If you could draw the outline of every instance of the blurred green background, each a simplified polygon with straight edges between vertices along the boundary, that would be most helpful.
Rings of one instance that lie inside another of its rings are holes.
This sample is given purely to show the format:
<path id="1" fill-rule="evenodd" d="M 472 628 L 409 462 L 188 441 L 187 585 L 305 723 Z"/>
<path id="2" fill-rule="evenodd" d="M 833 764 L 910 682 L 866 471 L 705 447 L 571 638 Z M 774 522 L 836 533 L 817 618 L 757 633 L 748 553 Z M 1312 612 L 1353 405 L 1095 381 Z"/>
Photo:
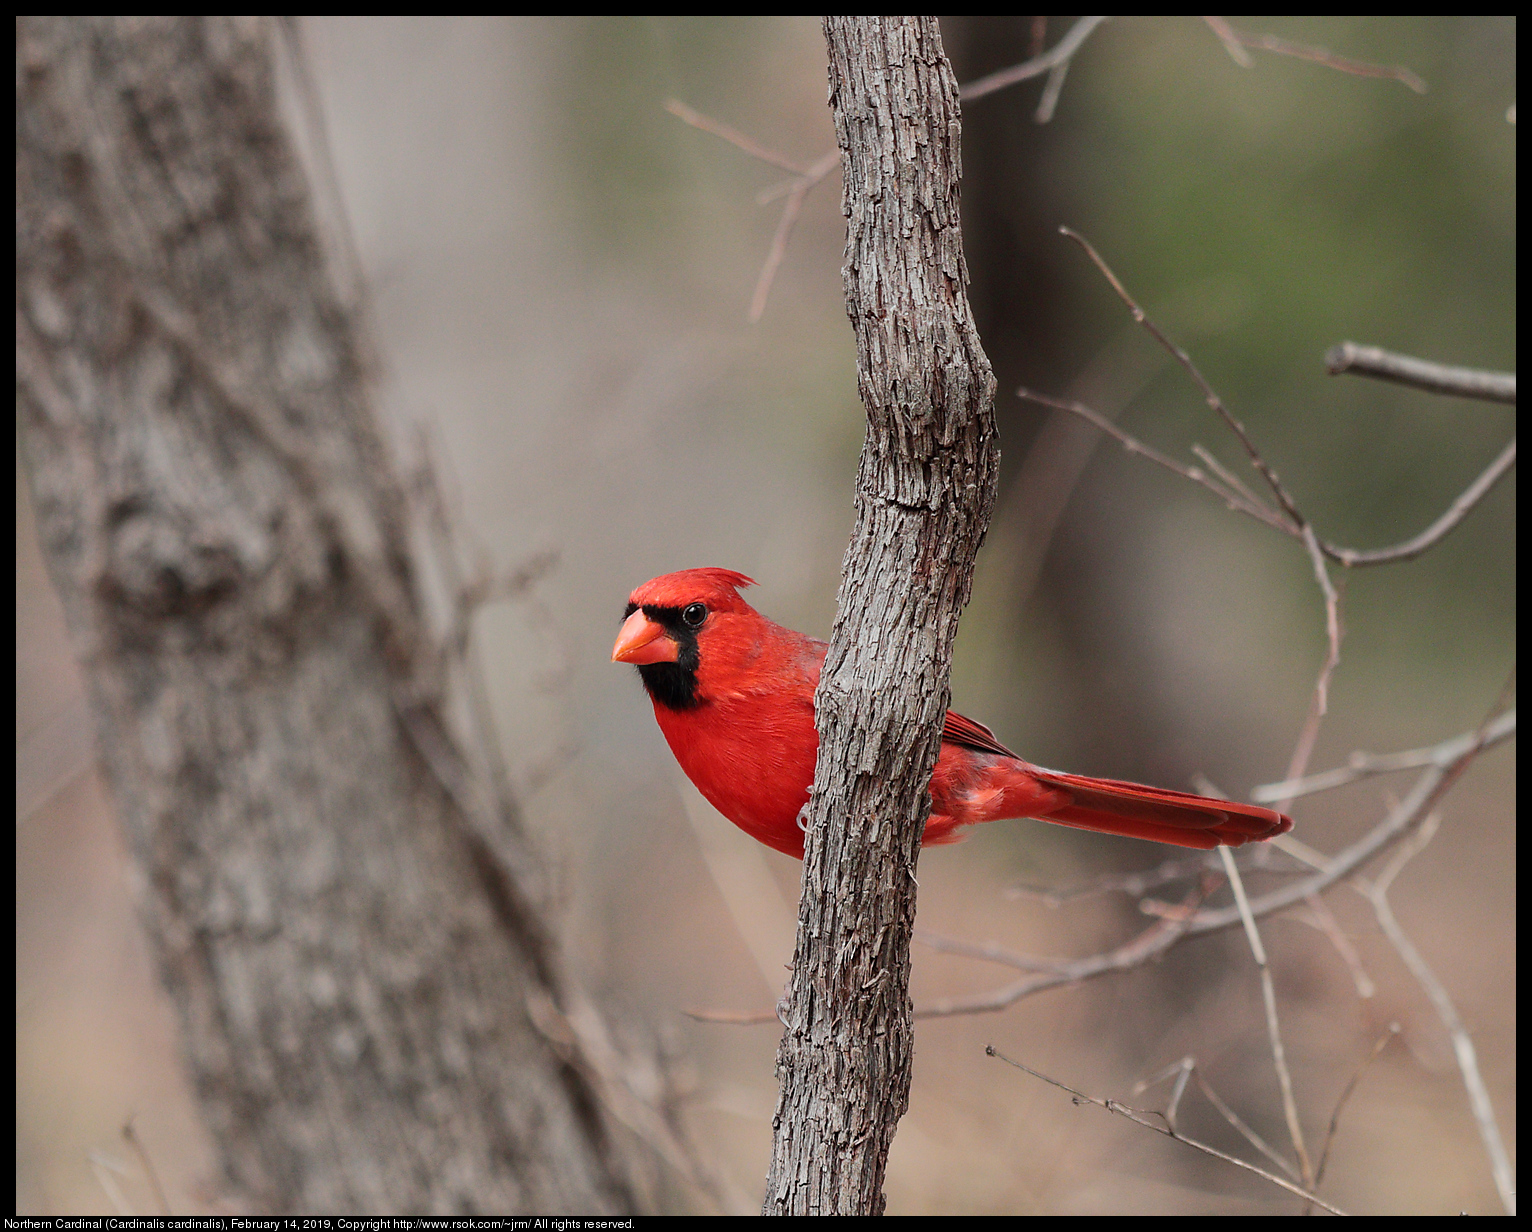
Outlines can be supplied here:
<path id="1" fill-rule="evenodd" d="M 806 165 L 832 146 L 820 25 L 812 18 L 327 19 L 300 23 L 372 305 L 380 411 L 404 456 L 414 423 L 429 424 L 455 476 L 465 526 L 504 567 L 556 548 L 561 562 L 530 602 L 486 611 L 478 626 L 507 746 L 532 818 L 561 874 L 576 965 L 608 1003 L 674 1037 L 697 1070 L 692 1128 L 746 1210 L 759 1201 L 775 1093 L 775 1030 L 694 1024 L 684 1008 L 761 1009 L 775 1001 L 790 954 L 798 865 L 749 844 L 681 781 L 633 674 L 606 661 L 627 591 L 655 573 L 718 564 L 759 578 L 752 603 L 784 624 L 828 635 L 863 424 L 840 279 L 843 235 L 837 175 L 810 194 L 759 325 L 745 314 L 782 205 L 754 199 L 785 176 L 663 110 L 674 97 Z M 963 212 L 974 307 L 996 374 L 1004 462 L 1000 500 L 955 654 L 953 704 L 1043 765 L 1180 787 L 1201 771 L 1233 795 L 1282 777 L 1323 655 L 1323 606 L 1302 546 L 1224 509 L 1208 494 L 1014 397 L 1017 386 L 1088 401 L 1170 454 L 1200 442 L 1258 487 L 1228 434 L 1058 226 L 1085 233 L 1158 323 L 1187 348 L 1329 540 L 1378 547 L 1417 533 L 1494 457 L 1514 430 L 1514 411 L 1323 373 L 1324 350 L 1347 338 L 1455 364 L 1515 368 L 1515 22 L 1512 18 L 1240 18 L 1236 24 L 1416 72 L 1429 92 L 1259 52 L 1241 69 L 1199 18 L 1118 18 L 1098 30 L 1072 65 L 1053 122 L 1036 125 L 1037 80 L 965 107 Z M 18 488 L 18 1210 L 42 1214 L 152 1210 L 139 1166 L 117 1132 L 131 1113 L 180 1210 L 226 1210 L 174 1052 L 174 1028 L 132 924 L 127 868 L 88 749 L 86 710 Z M 1000 1016 L 922 1023 L 912 1104 L 890 1160 L 890 1213 L 1291 1213 L 1278 1191 L 1066 1098 L 983 1056 L 985 1042 L 1095 1094 L 1116 1096 L 1189 1052 L 1268 1141 L 1285 1139 L 1248 949 L 1234 933 L 1186 944 L 1156 968 L 1027 1001 Z M 1325 936 L 1296 915 L 1266 925 L 1310 1146 L 1359 1060 L 1391 1020 L 1405 1035 L 1363 1079 L 1338 1138 L 1325 1193 L 1358 1214 L 1499 1210 L 1445 1034 L 1355 893 L 1330 896 L 1377 989 L 1364 999 Z M 1514 666 L 1514 475 L 1424 559 L 1344 577 L 1344 654 L 1312 765 L 1440 741 L 1482 720 Z M 1490 752 L 1446 801 L 1441 834 L 1397 883 L 1398 914 L 1458 1000 L 1514 1152 L 1514 754 Z M 1165 849 L 1018 821 L 922 859 L 921 926 L 1037 954 L 1084 955 L 1144 926 L 1132 900 L 1106 898 L 1054 909 L 1006 890 L 1158 864 Z M 1029 58 L 1033 18 L 942 19 L 960 82 Z M 1296 834 L 1332 852 L 1375 824 L 1397 779 L 1299 802 Z M 1005 970 L 917 950 L 915 1000 L 1007 982 Z M 1233 1150 L 1224 1124 L 1194 1105 L 1186 1128 Z M 703 1209 L 677 1184 L 671 1209 Z M 1050 45 L 1074 19 L 1049 18 Z"/>

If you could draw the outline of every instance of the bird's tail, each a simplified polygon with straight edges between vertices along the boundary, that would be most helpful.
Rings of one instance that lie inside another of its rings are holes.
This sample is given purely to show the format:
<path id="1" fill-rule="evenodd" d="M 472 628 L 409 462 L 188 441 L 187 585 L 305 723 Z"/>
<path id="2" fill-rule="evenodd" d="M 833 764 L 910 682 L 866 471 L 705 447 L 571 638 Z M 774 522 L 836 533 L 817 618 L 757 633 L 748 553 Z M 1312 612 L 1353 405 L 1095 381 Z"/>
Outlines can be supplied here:
<path id="1" fill-rule="evenodd" d="M 1268 839 L 1293 828 L 1290 817 L 1262 807 L 1127 782 L 1068 774 L 1031 766 L 1030 771 L 1042 783 L 1065 796 L 1067 802 L 1033 815 L 1057 824 L 1192 848 L 1206 849 Z"/>

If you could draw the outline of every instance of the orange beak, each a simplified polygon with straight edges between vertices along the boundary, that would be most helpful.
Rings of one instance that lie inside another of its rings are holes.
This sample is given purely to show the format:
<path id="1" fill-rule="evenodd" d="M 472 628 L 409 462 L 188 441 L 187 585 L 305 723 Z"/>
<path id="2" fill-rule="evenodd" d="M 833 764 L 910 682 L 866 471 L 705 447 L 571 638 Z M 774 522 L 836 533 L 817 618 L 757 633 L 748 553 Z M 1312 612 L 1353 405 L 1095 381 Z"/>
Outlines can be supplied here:
<path id="1" fill-rule="evenodd" d="M 613 646 L 612 662 L 623 662 L 641 665 L 662 662 L 675 662 L 678 658 L 679 650 L 677 645 L 662 626 L 648 618 L 641 609 L 634 611 L 625 621 Z"/>

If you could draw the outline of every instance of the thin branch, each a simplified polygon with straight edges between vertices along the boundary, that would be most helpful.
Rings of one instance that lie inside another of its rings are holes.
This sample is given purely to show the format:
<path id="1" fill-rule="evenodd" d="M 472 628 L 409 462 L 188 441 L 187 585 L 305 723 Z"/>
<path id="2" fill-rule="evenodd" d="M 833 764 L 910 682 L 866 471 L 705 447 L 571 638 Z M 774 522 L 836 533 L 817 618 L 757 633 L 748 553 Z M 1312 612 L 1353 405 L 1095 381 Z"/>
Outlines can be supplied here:
<path id="1" fill-rule="evenodd" d="M 760 273 L 748 316 L 749 323 L 755 324 L 761 319 L 778 269 L 785 255 L 788 243 L 799 216 L 806 196 L 839 162 L 839 149 L 829 152 L 808 169 L 794 185 L 789 193 L 771 246 Z"/>
<path id="2" fill-rule="evenodd" d="M 1199 443 L 1194 443 L 1191 447 L 1192 452 L 1224 483 L 1243 496 L 1252 504 L 1265 507 L 1263 503 L 1242 480 L 1226 467 L 1222 463 L 1214 454 Z"/>
<path id="3" fill-rule="evenodd" d="M 1046 15 L 1034 15 L 1031 24 L 1029 58 L 1035 58 L 1043 53 L 1046 45 L 1047 25 L 1048 19 Z"/>
<path id="4" fill-rule="evenodd" d="M 1203 17 L 1204 21 L 1213 29 L 1233 58 L 1243 67 L 1250 67 L 1251 59 L 1238 53 L 1243 47 L 1296 58 L 1315 63 L 1349 75 L 1396 80 L 1418 94 L 1424 94 L 1428 88 L 1426 83 L 1410 69 L 1401 65 L 1385 65 L 1338 56 L 1324 47 L 1296 42 L 1269 34 L 1250 34 L 1234 29 L 1219 17 Z"/>
<path id="5" fill-rule="evenodd" d="M 1083 16 L 1051 51 L 961 86 L 959 92 L 961 102 L 971 102 L 1014 84 L 1051 72 L 1056 66 L 1067 63 L 1094 30 L 1108 20 L 1108 16 Z"/>
<path id="6" fill-rule="evenodd" d="M 1350 971 L 1358 997 L 1364 1000 L 1369 999 L 1376 995 L 1376 985 L 1366 970 L 1360 955 L 1336 919 L 1322 896 L 1317 894 L 1310 896 L 1306 903 L 1310 911 L 1309 917 L 1297 912 L 1290 917 L 1309 924 L 1325 935 Z"/>
<path id="7" fill-rule="evenodd" d="M 1322 1182 L 1342 1112 L 1352 1096 L 1364 1072 L 1382 1052 L 1391 1040 L 1399 1035 L 1401 1028 L 1398 1022 L 1390 1023 L 1388 1030 L 1378 1039 L 1369 1053 L 1361 1062 L 1339 1097 L 1329 1121 L 1312 1187 L 1316 1190 Z M 1309 1214 L 1309 1208 L 1305 1206 L 1304 1215 Z"/>
<path id="8" fill-rule="evenodd" d="M 1214 1157 L 1256 1174 L 1285 1190 L 1320 1206 L 1336 1215 L 1347 1213 L 1287 1180 L 1263 1169 L 1184 1135 L 1165 1125 L 1159 1125 L 1141 1115 L 1138 1111 L 1111 1099 L 1102 1099 L 1090 1096 L 1006 1056 L 995 1049 L 993 1045 L 987 1045 L 985 1053 L 1071 1094 L 1077 1102 L 1086 1102 L 1122 1116 L 1157 1133 L 1183 1143 Z"/>
<path id="9" fill-rule="evenodd" d="M 1368 777 L 1436 764 L 1455 756 L 1472 743 L 1475 733 L 1467 733 L 1436 745 L 1383 755 L 1358 751 L 1351 754 L 1347 765 L 1307 777 L 1258 786 L 1249 794 L 1252 801 L 1266 805 L 1282 799 L 1292 799 L 1338 788 Z M 1497 716 L 1485 730 L 1482 748 L 1488 749 L 1512 737 L 1516 730 L 1516 712 L 1514 708 Z"/>
<path id="10" fill-rule="evenodd" d="M 725 140 L 755 158 L 792 173 L 795 178 L 764 190 L 756 198 L 763 205 L 785 195 L 787 199 L 769 250 L 759 274 L 748 314 L 750 324 L 758 323 L 763 315 L 772 286 L 808 193 L 840 163 L 839 147 L 829 151 L 810 165 L 800 164 L 762 145 L 735 129 L 672 99 L 666 102 L 665 109 L 688 124 Z"/>
<path id="11" fill-rule="evenodd" d="M 1213 30 L 1232 59 L 1242 68 L 1249 68 L 1253 66 L 1253 59 L 1244 48 L 1236 32 L 1221 16 L 1203 16 L 1202 20 Z"/>
<path id="12" fill-rule="evenodd" d="M 1185 465 L 1131 436 L 1105 416 L 1082 403 L 1052 398 L 1021 387 L 1015 393 L 1022 399 L 1076 415 L 1119 441 L 1127 452 L 1140 455 L 1214 492 L 1230 509 L 1247 514 L 1271 528 L 1295 538 L 1303 538 L 1302 531 L 1275 510 L 1259 502 L 1201 445 L 1192 448 L 1221 482 L 1216 482 L 1198 468 Z M 1326 557 L 1346 567 L 1363 567 L 1412 559 L 1424 553 L 1451 532 L 1516 463 L 1516 443 L 1514 438 L 1494 461 L 1461 493 L 1438 519 L 1412 539 L 1389 547 L 1365 550 L 1339 547 L 1319 539 L 1319 547 Z"/>
<path id="13" fill-rule="evenodd" d="M 1317 718 L 1327 713 L 1329 681 L 1340 661 L 1340 644 L 1343 635 L 1340 618 L 1340 597 L 1328 574 L 1323 554 L 1311 525 L 1305 525 L 1303 538 L 1313 564 L 1316 578 L 1325 602 L 1327 643 L 1327 654 L 1315 685 L 1315 709 Z M 1289 773 L 1289 778 L 1297 778 L 1307 766 L 1308 750 L 1305 750 L 1301 767 Z"/>
<path id="14" fill-rule="evenodd" d="M 971 943 L 918 928 L 914 934 L 914 940 L 934 951 L 993 962 L 1023 971 L 1061 973 L 1067 971 L 1071 964 L 1070 960 L 1037 957 L 1021 954 L 993 943 Z"/>
<path id="15" fill-rule="evenodd" d="M 1323 718 L 1328 710 L 1328 689 L 1331 678 L 1340 661 L 1340 645 L 1342 637 L 1339 594 L 1329 576 L 1321 546 L 1311 524 L 1302 526 L 1302 538 L 1311 560 L 1315 576 L 1324 599 L 1326 620 L 1327 650 L 1312 693 L 1309 709 L 1290 758 L 1286 777 L 1290 780 L 1298 778 L 1307 769 Z M 1292 800 L 1283 800 L 1277 807 L 1278 812 L 1288 812 Z"/>
<path id="16" fill-rule="evenodd" d="M 1001 1011 L 1035 993 L 1112 973 L 1135 969 L 1161 956 L 1185 937 L 1205 935 L 1243 922 L 1238 905 L 1215 910 L 1198 907 L 1221 879 L 1206 874 L 1199 887 L 1182 903 L 1154 910 L 1159 922 L 1116 948 L 1076 959 L 1046 960 L 1014 956 L 1002 957 L 998 946 L 972 955 L 1022 966 L 1031 973 L 1021 980 L 987 992 L 942 1000 L 917 1007 L 916 1018 L 931 1018 Z M 1249 914 L 1256 920 L 1311 899 L 1352 874 L 1413 829 L 1445 795 L 1481 752 L 1514 734 L 1514 712 L 1498 715 L 1479 729 L 1434 747 L 1429 763 L 1408 796 L 1393 807 L 1371 831 L 1339 854 L 1330 858 L 1279 835 L 1273 844 L 1316 868 L 1316 872 L 1248 901 Z M 744 1025 L 769 1022 L 776 1016 L 768 1011 L 745 1014 L 715 1011 L 688 1011 L 696 1020 Z"/>
<path id="17" fill-rule="evenodd" d="M 1305 1143 L 1280 1032 L 1274 984 L 1259 930 L 1252 915 L 1241 877 L 1228 847 L 1219 847 L 1218 851 L 1233 890 L 1236 903 L 1253 956 L 1260 973 L 1268 1034 L 1291 1141 L 1298 1159 L 1303 1181 L 1306 1187 L 1312 1187 L 1314 1171 Z"/>
<path id="18" fill-rule="evenodd" d="M 1069 227 L 1059 227 L 1060 233 L 1080 246 L 1128 307 L 1133 316 L 1187 371 L 1203 393 L 1208 406 L 1220 415 L 1245 448 L 1252 464 L 1264 477 L 1278 501 L 1297 527 L 1303 526 L 1307 520 L 1299 511 L 1276 474 L 1257 449 L 1243 425 L 1229 410 L 1186 352 L 1169 338 L 1145 313 L 1090 242 Z"/>
<path id="19" fill-rule="evenodd" d="M 707 1023 L 744 1026 L 761 1025 L 780 1022 L 780 1015 L 774 1010 L 752 1011 L 738 1011 L 714 1010 L 698 1008 L 681 1010 L 683 1014 L 695 1021 Z"/>
<path id="20" fill-rule="evenodd" d="M 951 998 L 916 1007 L 916 1018 L 933 1018 L 1001 1010 L 1032 994 L 1049 988 L 1078 983 L 1107 973 L 1135 968 L 1172 947 L 1184 933 L 1187 921 L 1220 880 L 1206 875 L 1181 906 L 1179 913 L 1168 915 L 1143 932 L 1115 949 L 1082 959 L 1060 961 L 1056 969 L 1039 973 L 997 990 L 976 995 Z"/>
<path id="21" fill-rule="evenodd" d="M 1257 918 L 1285 908 L 1329 888 L 1340 879 L 1351 875 L 1382 851 L 1421 826 L 1438 803 L 1490 743 L 1490 734 L 1503 718 L 1500 709 L 1514 680 L 1514 672 L 1487 718 L 1475 731 L 1439 747 L 1438 754 L 1404 800 L 1392 805 L 1384 819 L 1358 841 L 1334 857 L 1314 876 L 1293 882 L 1252 901 L 1251 910 Z M 1231 926 L 1240 919 L 1237 908 L 1200 911 L 1188 927 L 1188 935 L 1199 935 Z"/>
<path id="22" fill-rule="evenodd" d="M 1277 511 L 1260 503 L 1252 503 L 1239 493 L 1216 482 L 1199 468 L 1187 466 L 1133 437 L 1100 413 L 1080 402 L 1053 398 L 1020 387 L 1016 392 L 1020 398 L 1083 418 L 1118 441 L 1127 452 L 1141 455 L 1183 477 L 1201 485 L 1219 497 L 1230 509 L 1242 512 L 1275 529 L 1296 536 L 1299 532 Z"/>
<path id="23" fill-rule="evenodd" d="M 1077 900 L 1113 893 L 1121 893 L 1137 897 L 1161 886 L 1172 884 L 1220 867 L 1218 858 L 1210 851 L 1190 856 L 1173 857 L 1152 868 L 1125 873 L 1108 873 L 1063 889 L 1022 884 L 1007 887 L 1004 893 L 1010 899 L 1029 897 L 1040 899 L 1050 910 Z M 1297 859 L 1288 868 L 1274 866 L 1269 859 L 1260 861 L 1258 871 L 1265 873 L 1303 873 L 1316 866 Z M 1235 857 L 1248 872 L 1253 868 L 1259 847 L 1248 846 L 1239 850 Z M 1222 793 L 1212 793 L 1223 798 Z"/>
<path id="24" fill-rule="evenodd" d="M 1168 1104 L 1163 1114 L 1172 1130 L 1178 1130 L 1177 1113 L 1179 1102 L 1190 1079 L 1195 1076 L 1199 1089 L 1230 1126 L 1295 1181 L 1302 1180 L 1297 1169 L 1269 1145 L 1220 1098 L 1203 1076 L 1193 1056 L 1187 1056 L 1150 1081 L 1135 1084 L 1131 1092 L 1137 1096 L 1174 1072 L 1178 1075 Z"/>
<path id="25" fill-rule="evenodd" d="M 1302 537 L 1306 520 L 1256 447 L 1240 421 L 1234 417 L 1186 353 L 1154 324 L 1088 240 L 1066 226 L 1059 231 L 1080 246 L 1102 273 L 1138 322 L 1187 370 L 1202 391 L 1208 405 L 1218 413 L 1243 444 L 1254 467 L 1263 475 L 1287 515 L 1286 519 L 1264 505 L 1251 502 L 1249 492 L 1241 485 L 1233 485 L 1238 497 L 1195 468 L 1186 467 L 1128 436 L 1104 417 L 1078 403 L 1055 400 L 1020 389 L 1020 397 L 1079 415 L 1116 438 L 1131 452 L 1139 453 L 1214 492 L 1230 506 L 1292 536 Z M 1514 439 L 1434 523 L 1410 540 L 1386 548 L 1363 550 L 1340 547 L 1318 539 L 1319 549 L 1327 557 L 1347 567 L 1367 566 L 1411 559 L 1425 552 L 1447 535 L 1514 465 L 1516 452 Z M 1199 447 L 1199 454 L 1221 478 L 1228 474 Z"/>
<path id="26" fill-rule="evenodd" d="M 762 145 L 730 126 L 696 111 L 677 100 L 671 99 L 664 104 L 665 109 L 687 124 L 718 137 L 734 145 L 754 158 L 799 176 L 807 175 L 808 168 Z"/>
<path id="27" fill-rule="evenodd" d="M 1451 532 L 1513 466 L 1516 460 L 1516 442 L 1514 437 L 1497 457 L 1453 502 L 1437 520 L 1413 538 L 1391 547 L 1367 550 L 1341 548 L 1326 544 L 1322 545 L 1326 555 L 1348 567 L 1366 566 L 1412 559 L 1422 554 Z"/>
<path id="28" fill-rule="evenodd" d="M 1362 838 L 1334 857 L 1325 858 L 1322 869 L 1249 901 L 1249 914 L 1257 919 L 1306 901 L 1354 873 L 1379 853 L 1413 830 L 1492 741 L 1492 731 L 1504 729 L 1500 718 L 1480 729 L 1437 747 L 1436 756 L 1404 800 L 1390 809 L 1385 818 Z M 1036 993 L 1113 972 L 1134 969 L 1168 951 L 1183 938 L 1218 931 L 1243 922 L 1239 906 L 1216 909 L 1197 909 L 1195 902 L 1206 897 L 1217 881 L 1204 880 L 1197 894 L 1167 914 L 1156 925 L 1114 949 L 1072 960 L 1057 971 L 1040 972 L 989 992 L 944 1000 L 916 1008 L 917 1019 L 998 1011 Z"/>
<path id="29" fill-rule="evenodd" d="M 1386 895 L 1391 883 L 1412 857 L 1427 845 L 1437 829 L 1437 817 L 1433 813 L 1408 844 L 1404 845 L 1373 883 L 1354 882 L 1372 905 L 1381 928 L 1428 997 L 1450 1037 L 1476 1125 L 1489 1158 L 1494 1181 L 1506 1213 L 1516 1215 L 1515 1180 L 1489 1095 L 1481 1075 L 1473 1042 L 1445 988 L 1399 924 Z"/>
<path id="30" fill-rule="evenodd" d="M 1207 1082 L 1199 1070 L 1193 1069 L 1199 1089 L 1231 1126 L 1295 1180 L 1301 1179 L 1296 1169 L 1249 1126 L 1221 1099 Z"/>
<path id="31" fill-rule="evenodd" d="M 1053 117 L 1069 67 L 1069 60 L 1064 60 L 1055 65 L 1049 73 L 1037 108 L 1034 114 L 1035 123 L 1042 124 L 1050 122 Z"/>
<path id="32" fill-rule="evenodd" d="M 1326 353 L 1323 361 L 1330 376 L 1350 373 L 1385 380 L 1435 393 L 1516 405 L 1516 374 L 1440 364 L 1380 348 L 1343 341 Z"/>

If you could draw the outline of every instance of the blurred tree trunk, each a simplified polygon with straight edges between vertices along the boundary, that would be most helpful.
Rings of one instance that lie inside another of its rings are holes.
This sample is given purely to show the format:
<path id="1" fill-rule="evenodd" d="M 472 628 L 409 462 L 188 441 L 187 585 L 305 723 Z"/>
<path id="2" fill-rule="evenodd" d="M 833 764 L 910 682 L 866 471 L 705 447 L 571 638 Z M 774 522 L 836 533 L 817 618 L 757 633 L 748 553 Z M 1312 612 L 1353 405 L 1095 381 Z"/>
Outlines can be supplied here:
<path id="1" fill-rule="evenodd" d="M 994 381 L 969 309 L 958 206 L 960 121 L 957 86 L 934 17 L 870 18 L 826 17 L 833 118 L 842 155 L 847 232 L 845 294 L 857 343 L 859 387 L 869 422 L 857 478 L 856 521 L 843 567 L 836 620 L 815 705 L 821 748 L 809 811 L 798 939 L 778 1061 L 780 1088 L 765 1205 L 768 1214 L 881 1214 L 887 1153 L 909 1097 L 913 1048 L 909 947 L 915 913 L 915 870 L 948 698 L 951 648 L 994 500 L 998 456 L 993 409 Z"/>
<path id="2" fill-rule="evenodd" d="M 273 1212 L 614 1212 L 631 1202 L 586 1078 L 534 1025 L 532 1014 L 558 1000 L 558 968 L 536 897 L 505 853 L 520 850 L 516 817 L 501 810 L 492 839 L 466 815 L 408 565 L 401 493 L 367 400 L 353 323 L 331 288 L 303 174 L 278 117 L 269 23 L 235 18 L 21 18 L 18 29 L 18 416 L 44 551 L 90 685 L 101 758 L 142 879 L 141 914 L 180 1018 L 192 1077 L 237 1202 Z"/>

